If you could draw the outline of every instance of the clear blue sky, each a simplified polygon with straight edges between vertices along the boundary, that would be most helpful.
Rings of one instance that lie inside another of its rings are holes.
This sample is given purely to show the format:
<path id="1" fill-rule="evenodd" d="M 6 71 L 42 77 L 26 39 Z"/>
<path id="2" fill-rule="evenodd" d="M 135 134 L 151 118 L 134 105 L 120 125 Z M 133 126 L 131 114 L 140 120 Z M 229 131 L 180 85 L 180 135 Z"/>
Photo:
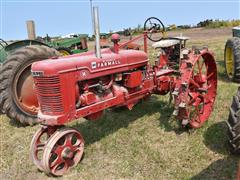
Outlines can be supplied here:
<path id="1" fill-rule="evenodd" d="M 100 14 L 100 25 L 101 32 L 107 32 L 110 30 L 120 30 L 129 27 L 135 27 L 139 24 L 143 24 L 146 18 L 151 16 L 155 16 L 162 20 L 165 25 L 174 24 L 178 25 L 187 24 L 196 24 L 200 21 L 207 19 L 240 19 L 240 0 L 190 0 L 161 0 L 157 1 L 125 0 L 93 0 L 93 5 L 99 6 Z M 7 0 L 0 0 L 1 10 L 1 37 L 7 40 L 14 39 L 23 39 L 27 38 L 26 26 L 25 21 L 28 20 L 35 20 L 37 35 L 44 36 L 47 32 L 50 36 L 61 35 L 72 33 L 85 33 L 92 34 L 92 28 L 90 12 L 90 4 L 88 0 L 71 0 L 67 1 L 57 0 Z"/>

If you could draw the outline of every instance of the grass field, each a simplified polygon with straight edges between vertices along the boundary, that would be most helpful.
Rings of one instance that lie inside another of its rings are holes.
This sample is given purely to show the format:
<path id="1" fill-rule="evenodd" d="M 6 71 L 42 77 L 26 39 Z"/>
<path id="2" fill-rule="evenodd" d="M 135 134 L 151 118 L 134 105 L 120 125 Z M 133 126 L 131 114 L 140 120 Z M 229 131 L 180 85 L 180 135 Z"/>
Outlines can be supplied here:
<path id="1" fill-rule="evenodd" d="M 175 120 L 171 118 L 173 107 L 167 105 L 168 100 L 168 96 L 152 96 L 150 100 L 146 102 L 140 103 L 131 111 L 125 110 L 107 110 L 105 114 L 99 121 L 92 122 L 82 119 L 67 125 L 78 129 L 83 135 L 85 139 L 85 154 L 84 158 L 80 164 L 63 177 L 57 179 L 153 179 L 236 179 L 237 162 L 238 158 L 229 154 L 227 147 L 226 136 L 226 126 L 224 122 L 228 116 L 228 109 L 231 103 L 232 97 L 236 92 L 238 85 L 227 80 L 224 72 L 223 59 L 224 44 L 231 35 L 231 29 L 227 29 L 185 31 L 184 34 L 197 38 L 190 40 L 189 47 L 193 44 L 202 45 L 208 44 L 210 50 L 214 51 L 218 67 L 218 94 L 214 110 L 208 122 L 200 129 L 189 132 L 183 131 L 178 126 Z M 29 146 L 33 135 L 40 126 L 28 127 L 22 127 L 2 115 L 0 118 L 1 152 L 0 157 L 0 179 L 56 179 L 45 175 L 44 173 L 39 172 L 29 159 Z M 179 32 L 172 33 L 178 34 Z"/>

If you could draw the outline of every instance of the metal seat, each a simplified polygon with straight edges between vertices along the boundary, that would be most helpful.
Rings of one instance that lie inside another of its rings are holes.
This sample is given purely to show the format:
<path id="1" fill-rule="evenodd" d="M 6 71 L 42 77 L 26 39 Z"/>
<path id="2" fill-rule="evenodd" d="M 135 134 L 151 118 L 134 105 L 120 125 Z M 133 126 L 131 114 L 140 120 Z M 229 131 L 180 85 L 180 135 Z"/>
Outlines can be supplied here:
<path id="1" fill-rule="evenodd" d="M 179 36 L 177 37 L 173 37 L 173 39 L 164 39 L 155 43 L 152 44 L 152 47 L 156 49 L 157 48 L 164 48 L 168 47 L 173 46 L 180 43 L 180 41 L 184 41 L 189 40 L 189 37 Z"/>
<path id="2" fill-rule="evenodd" d="M 173 39 L 175 40 L 169 39 L 165 39 L 167 40 L 162 40 L 152 44 L 152 47 L 156 49 L 157 48 L 164 48 L 172 46 L 180 43 L 180 40 L 177 40 Z"/>

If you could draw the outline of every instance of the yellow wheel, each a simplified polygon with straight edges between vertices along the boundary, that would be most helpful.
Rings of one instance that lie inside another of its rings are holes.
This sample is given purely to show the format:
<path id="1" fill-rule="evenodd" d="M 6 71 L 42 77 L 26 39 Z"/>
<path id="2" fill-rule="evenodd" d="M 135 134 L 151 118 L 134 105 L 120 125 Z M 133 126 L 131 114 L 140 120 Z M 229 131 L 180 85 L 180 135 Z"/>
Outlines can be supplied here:
<path id="1" fill-rule="evenodd" d="M 67 48 L 63 48 L 61 47 L 57 49 L 61 56 L 67 56 L 72 54 L 70 50 Z"/>
<path id="2" fill-rule="evenodd" d="M 225 60 L 226 72 L 228 76 L 228 77 L 232 79 L 234 72 L 233 56 L 233 49 L 230 47 L 226 47 L 226 56 L 225 54 L 226 59 Z"/>
<path id="3" fill-rule="evenodd" d="M 224 60 L 226 73 L 229 79 L 233 81 L 238 82 L 240 83 L 240 38 L 235 37 L 231 39 L 230 39 L 226 42 L 224 56 Z"/>

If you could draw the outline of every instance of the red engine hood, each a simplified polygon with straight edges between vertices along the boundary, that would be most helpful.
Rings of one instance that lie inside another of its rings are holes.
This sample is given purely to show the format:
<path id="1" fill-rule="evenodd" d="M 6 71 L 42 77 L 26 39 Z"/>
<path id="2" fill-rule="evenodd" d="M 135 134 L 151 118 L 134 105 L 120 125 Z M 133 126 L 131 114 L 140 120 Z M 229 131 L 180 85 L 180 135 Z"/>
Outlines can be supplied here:
<path id="1" fill-rule="evenodd" d="M 125 71 L 134 66 L 138 67 L 148 63 L 148 58 L 146 53 L 142 51 L 132 50 L 120 50 L 118 54 L 114 53 L 109 49 L 102 49 L 102 58 L 96 58 L 93 52 L 89 52 L 81 54 L 63 57 L 56 59 L 49 59 L 33 63 L 32 68 L 33 75 L 36 71 L 36 74 L 40 73 L 41 75 L 48 76 L 75 71 L 80 70 L 78 71 L 84 70 L 91 74 L 93 73 L 102 72 L 109 70 L 114 70 L 118 72 L 122 70 Z"/>

